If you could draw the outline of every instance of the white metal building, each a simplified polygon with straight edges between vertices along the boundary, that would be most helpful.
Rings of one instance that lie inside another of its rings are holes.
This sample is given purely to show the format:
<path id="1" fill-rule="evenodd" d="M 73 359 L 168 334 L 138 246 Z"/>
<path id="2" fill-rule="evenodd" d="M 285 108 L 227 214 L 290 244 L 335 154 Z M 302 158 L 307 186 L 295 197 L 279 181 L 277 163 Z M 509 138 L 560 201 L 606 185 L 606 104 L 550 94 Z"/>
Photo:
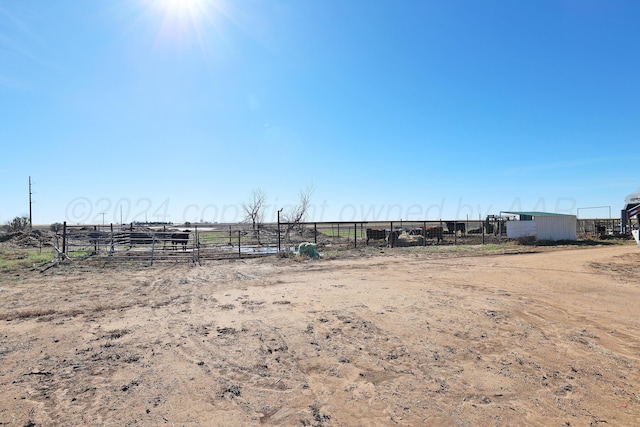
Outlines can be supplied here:
<path id="1" fill-rule="evenodd" d="M 552 241 L 567 240 L 577 240 L 577 219 L 575 215 L 562 214 L 533 211 L 523 212 L 517 211 L 515 212 L 501 212 L 504 213 L 518 216 L 519 220 L 507 222 L 507 237 L 512 238 L 533 237 L 537 240 L 548 240 Z"/>

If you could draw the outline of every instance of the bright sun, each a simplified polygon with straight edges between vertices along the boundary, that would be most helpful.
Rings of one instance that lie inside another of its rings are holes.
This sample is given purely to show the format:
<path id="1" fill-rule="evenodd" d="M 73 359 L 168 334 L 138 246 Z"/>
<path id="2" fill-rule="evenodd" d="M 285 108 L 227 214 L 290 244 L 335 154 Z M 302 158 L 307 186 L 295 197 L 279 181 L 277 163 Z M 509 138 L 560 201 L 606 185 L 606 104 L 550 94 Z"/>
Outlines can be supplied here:
<path id="1" fill-rule="evenodd" d="M 183 42 L 191 39 L 194 35 L 196 40 L 200 40 L 208 27 L 215 24 L 218 5 L 224 0 L 150 0 L 150 4 L 160 17 L 160 26 L 158 38 L 165 43 L 169 40 L 176 42 Z"/>
<path id="2" fill-rule="evenodd" d="M 188 49 L 197 45 L 204 52 L 209 53 L 215 51 L 213 47 L 218 45 L 221 41 L 225 22 L 234 22 L 232 11 L 227 0 L 139 0 L 144 6 L 144 18 L 149 20 L 155 30 L 155 47 L 165 49 Z"/>
<path id="3" fill-rule="evenodd" d="M 207 0 L 157 0 L 158 5 L 162 8 L 165 14 L 175 16 L 173 17 L 182 18 L 187 17 L 194 18 L 203 13 L 206 12 Z"/>

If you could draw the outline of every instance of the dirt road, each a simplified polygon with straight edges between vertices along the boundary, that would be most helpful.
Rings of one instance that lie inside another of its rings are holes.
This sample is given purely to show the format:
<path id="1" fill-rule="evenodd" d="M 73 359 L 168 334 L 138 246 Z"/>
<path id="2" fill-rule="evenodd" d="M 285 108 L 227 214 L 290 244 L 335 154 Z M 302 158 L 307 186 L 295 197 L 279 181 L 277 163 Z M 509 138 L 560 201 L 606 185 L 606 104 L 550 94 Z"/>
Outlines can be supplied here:
<path id="1" fill-rule="evenodd" d="M 94 266 L 72 263 L 44 271 L 23 271 L 0 283 L 0 426 L 93 425 L 178 425 L 417 426 L 533 425 L 538 426 L 640 425 L 640 250 L 634 246 L 613 246 L 511 255 L 477 256 L 435 256 L 426 251 L 396 250 L 368 257 L 300 262 L 275 258 L 255 260 L 213 262 L 202 266 L 168 265 L 149 267 L 124 265 Z"/>

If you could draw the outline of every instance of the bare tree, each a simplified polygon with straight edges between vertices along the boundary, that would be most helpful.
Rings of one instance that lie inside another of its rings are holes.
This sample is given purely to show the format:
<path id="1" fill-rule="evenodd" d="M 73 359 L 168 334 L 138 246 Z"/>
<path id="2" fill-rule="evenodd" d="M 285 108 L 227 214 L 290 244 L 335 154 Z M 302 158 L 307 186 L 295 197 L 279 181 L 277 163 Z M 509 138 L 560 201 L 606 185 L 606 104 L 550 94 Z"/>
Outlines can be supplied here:
<path id="1" fill-rule="evenodd" d="M 266 194 L 260 189 L 254 189 L 252 192 L 249 200 L 242 203 L 242 208 L 245 214 L 245 222 L 252 224 L 253 233 L 257 233 L 257 229 L 264 219 L 264 210 L 266 206 Z"/>
<path id="2" fill-rule="evenodd" d="M 300 191 L 299 194 L 298 204 L 292 207 L 290 211 L 284 214 L 284 222 L 288 224 L 285 232 L 287 236 L 291 230 L 296 229 L 301 233 L 303 232 L 303 228 L 302 224 L 305 220 L 311 205 L 311 197 L 315 189 L 311 184 L 304 189 Z"/>
<path id="3" fill-rule="evenodd" d="M 26 231 L 29 227 L 30 222 L 29 221 L 29 217 L 25 215 L 19 216 L 10 221 L 6 225 L 7 231 L 11 233 L 15 232 Z"/>

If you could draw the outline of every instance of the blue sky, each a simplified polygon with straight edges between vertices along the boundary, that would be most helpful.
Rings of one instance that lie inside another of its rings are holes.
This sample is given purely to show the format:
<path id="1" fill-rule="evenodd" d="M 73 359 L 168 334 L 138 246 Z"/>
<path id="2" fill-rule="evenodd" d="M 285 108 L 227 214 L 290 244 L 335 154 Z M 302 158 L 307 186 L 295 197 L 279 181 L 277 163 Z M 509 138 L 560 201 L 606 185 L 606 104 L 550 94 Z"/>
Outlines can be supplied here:
<path id="1" fill-rule="evenodd" d="M 640 8 L 638 1 L 543 0 L 539 1 L 173 0 L 0 0 L 0 135 L 1 223 L 28 212 L 28 176 L 33 178 L 34 224 L 145 221 L 241 221 L 241 205 L 259 188 L 267 197 L 266 220 L 274 220 L 277 209 L 288 209 L 298 201 L 299 192 L 313 187 L 311 220 L 473 219 L 504 210 L 542 210 L 591 217 L 609 216 L 608 208 L 582 209 L 608 205 L 616 218 L 626 196 L 640 187 L 636 172 L 640 159 Z"/>

